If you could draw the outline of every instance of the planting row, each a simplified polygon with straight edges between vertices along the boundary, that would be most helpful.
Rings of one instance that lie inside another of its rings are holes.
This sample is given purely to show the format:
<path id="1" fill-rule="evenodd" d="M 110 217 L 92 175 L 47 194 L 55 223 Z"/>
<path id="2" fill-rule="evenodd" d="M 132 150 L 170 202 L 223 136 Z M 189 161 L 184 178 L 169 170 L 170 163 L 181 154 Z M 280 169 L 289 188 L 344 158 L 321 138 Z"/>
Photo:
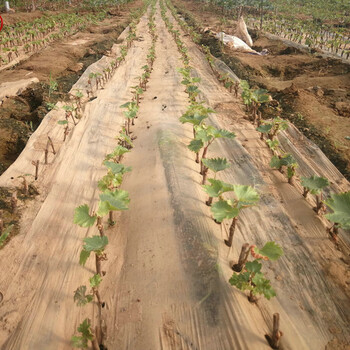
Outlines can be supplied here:
<path id="1" fill-rule="evenodd" d="M 95 273 L 89 280 L 90 292 L 86 285 L 79 286 L 74 294 L 74 300 L 78 306 L 83 306 L 95 300 L 98 308 L 98 312 L 96 324 L 94 327 L 90 318 L 85 318 L 78 328 L 79 335 L 74 335 L 71 339 L 72 345 L 77 348 L 87 348 L 90 341 L 94 350 L 106 349 L 105 344 L 107 333 L 107 327 L 103 313 L 105 309 L 105 303 L 101 297 L 99 288 L 105 273 L 101 268 L 101 264 L 106 258 L 105 250 L 108 244 L 108 238 L 105 234 L 104 221 L 108 216 L 108 225 L 112 226 L 116 224 L 113 216 L 113 212 L 127 210 L 130 199 L 127 191 L 120 189 L 123 181 L 124 174 L 131 171 L 131 168 L 124 165 L 121 162 L 125 154 L 129 152 L 133 147 L 131 125 L 133 125 L 137 117 L 140 100 L 139 95 L 146 90 L 155 57 L 155 43 L 157 39 L 156 30 L 154 19 L 155 5 L 153 2 L 149 16 L 149 32 L 152 37 L 152 44 L 148 52 L 147 61 L 147 65 L 142 67 L 144 73 L 138 78 L 139 84 L 132 88 L 132 100 L 122 105 L 125 124 L 117 137 L 118 145 L 110 154 L 107 154 L 103 163 L 107 168 L 107 174 L 102 177 L 98 183 L 98 187 L 101 192 L 97 211 L 93 213 L 87 204 L 75 208 L 74 223 L 86 228 L 96 226 L 99 234 L 84 239 L 79 261 L 80 265 L 84 266 L 92 252 L 95 257 Z M 136 37 L 136 33 L 133 29 L 129 35 L 130 39 L 126 48 L 125 55 L 127 54 L 132 42 Z"/>
<path id="2" fill-rule="evenodd" d="M 39 159 L 32 160 L 32 164 L 34 168 L 34 174 L 26 173 L 19 176 L 23 184 L 21 188 L 16 189 L 12 194 L 9 200 L 10 206 L 11 217 L 17 216 L 18 198 L 18 194 L 24 200 L 37 191 L 34 185 L 35 181 L 38 180 L 41 167 L 49 164 L 49 158 L 50 154 L 55 156 L 58 151 L 58 140 L 53 140 L 48 134 L 45 147 L 43 150 L 44 158 L 42 163 Z M 131 23 L 126 46 L 122 46 L 120 54 L 111 62 L 110 67 L 105 68 L 103 73 L 95 72 L 90 79 L 86 91 L 88 97 L 94 96 L 98 89 L 103 87 L 111 77 L 122 61 L 124 62 L 128 47 L 135 36 L 136 24 L 143 13 L 147 10 L 148 5 L 146 2 L 141 8 L 133 13 L 134 20 Z M 79 122 L 83 116 L 84 105 L 88 102 L 81 90 L 77 90 L 71 97 L 72 102 L 62 107 L 65 114 L 65 118 L 56 122 L 63 127 L 63 142 L 65 142 L 69 134 Z M 9 241 L 11 234 L 14 230 L 13 220 L 8 219 L 9 214 L 5 216 L 3 211 L 0 211 L 0 249 Z M 55 91 L 55 81 L 50 79 L 50 91 Z M 58 107 L 52 104 L 49 109 L 58 109 Z"/>
<path id="3" fill-rule="evenodd" d="M 302 193 L 305 198 L 310 194 L 315 196 L 316 204 L 314 210 L 319 215 L 325 214 L 325 217 L 332 223 L 327 228 L 334 241 L 338 241 L 339 228 L 346 230 L 350 229 L 350 191 L 342 193 L 333 193 L 327 198 L 323 198 L 325 189 L 329 186 L 329 180 L 316 174 L 309 177 L 297 176 L 297 172 L 298 164 L 292 154 L 285 152 L 277 139 L 278 132 L 288 129 L 288 121 L 279 117 L 272 119 L 264 120 L 262 105 L 269 103 L 272 99 L 267 90 L 258 88 L 250 88 L 249 84 L 243 80 L 240 83 L 236 82 L 226 74 L 220 73 L 215 67 L 213 59 L 209 47 L 203 46 L 200 48 L 205 55 L 211 68 L 218 79 L 230 92 L 234 92 L 237 98 L 239 87 L 241 88 L 241 96 L 250 120 L 252 123 L 257 125 L 257 129 L 261 134 L 261 140 L 266 139 L 266 143 L 272 153 L 270 167 L 286 174 L 289 183 L 293 185 L 295 180 L 299 179 L 303 191 Z M 197 44 L 199 34 L 196 34 L 196 29 L 189 25 L 183 20 L 179 18 L 175 8 L 170 5 L 170 9 L 180 25 L 190 36 Z M 326 206 L 333 211 L 327 213 Z"/>
<path id="4" fill-rule="evenodd" d="M 248 26 L 265 31 L 295 42 L 299 44 L 303 44 L 313 49 L 319 49 L 324 50 L 345 58 L 348 59 L 350 55 L 350 38 L 339 31 L 334 33 L 334 28 L 328 27 L 320 26 L 310 21 L 307 22 L 296 19 L 281 19 L 280 17 L 272 15 L 265 19 L 261 27 L 259 18 L 249 16 L 246 21 L 247 21 Z"/>
<path id="5" fill-rule="evenodd" d="M 207 157 L 210 146 L 219 138 L 235 138 L 235 134 L 229 131 L 216 128 L 206 123 L 207 118 L 215 111 L 207 107 L 198 98 L 200 91 L 197 84 L 200 82 L 200 78 L 192 76 L 189 57 L 187 53 L 187 48 L 181 39 L 178 31 L 166 15 L 166 9 L 164 4 L 161 0 L 161 13 L 169 31 L 173 36 L 182 57 L 184 67 L 179 70 L 183 77 L 182 84 L 186 86 L 186 91 L 189 97 L 189 106 L 187 110 L 179 119 L 181 123 L 187 123 L 192 125 L 193 133 L 193 139 L 187 148 L 196 154 L 195 160 L 199 165 L 199 171 L 202 176 L 202 187 L 209 197 L 205 204 L 211 207 L 212 216 L 218 224 L 226 220 L 231 220 L 228 239 L 224 241 L 227 246 L 231 247 L 237 222 L 241 211 L 258 204 L 259 194 L 252 186 L 229 184 L 217 179 L 217 173 L 231 167 L 227 159 L 218 157 L 211 158 Z M 269 260 L 274 261 L 284 254 L 282 248 L 274 242 L 267 242 L 264 247 L 260 249 L 247 243 L 243 245 L 239 260 L 232 268 L 235 272 L 229 280 L 230 284 L 243 291 L 249 291 L 248 301 L 256 302 L 258 294 L 268 299 L 276 295 L 270 282 L 262 271 L 263 261 Z M 281 334 L 278 329 L 279 315 L 274 314 L 275 328 L 272 337 L 268 337 L 270 345 L 277 348 Z M 215 176 L 208 179 L 209 185 L 206 184 L 209 169 Z M 169 9 L 176 15 L 174 8 L 167 2 Z M 232 193 L 229 199 L 226 199 L 224 194 Z M 250 262 L 249 255 L 253 258 Z"/>
<path id="6" fill-rule="evenodd" d="M 93 23 L 97 24 L 103 20 L 107 15 L 107 10 L 101 10 L 96 13 L 81 14 L 71 13 L 63 13 L 55 15 L 41 17 L 31 22 L 18 22 L 14 25 L 6 25 L 0 33 L 0 66 L 8 64 L 22 53 L 34 53 L 50 44 L 50 43 L 64 38 L 84 29 Z"/>
<path id="7" fill-rule="evenodd" d="M 263 1 L 233 2 L 230 0 L 216 0 L 210 3 L 210 11 L 216 10 L 222 24 L 226 24 L 228 19 L 237 18 L 244 15 L 248 26 L 271 33 L 300 44 L 303 44 L 313 49 L 321 49 L 348 59 L 350 55 L 350 41 L 349 32 L 345 20 L 346 10 L 338 8 L 338 12 L 334 11 L 335 2 L 330 7 L 328 3 L 320 5 L 324 11 L 327 11 L 327 15 L 322 14 L 323 18 L 318 18 L 313 10 L 310 14 L 314 20 L 301 18 L 299 12 L 300 8 L 299 4 L 293 8 L 293 4 L 284 1 L 278 2 Z M 207 9 L 208 5 L 203 1 L 202 7 Z M 292 15 L 296 8 L 298 13 Z M 335 17 L 333 22 L 330 18 Z M 338 25 L 333 24 L 338 21 Z"/>

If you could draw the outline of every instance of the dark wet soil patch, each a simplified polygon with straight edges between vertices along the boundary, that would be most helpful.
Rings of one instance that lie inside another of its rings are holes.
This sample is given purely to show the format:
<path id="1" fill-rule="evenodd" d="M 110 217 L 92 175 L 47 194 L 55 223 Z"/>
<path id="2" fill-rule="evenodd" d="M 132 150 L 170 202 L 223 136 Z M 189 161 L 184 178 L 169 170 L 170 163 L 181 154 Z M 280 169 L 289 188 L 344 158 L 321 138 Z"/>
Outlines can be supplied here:
<path id="1" fill-rule="evenodd" d="M 10 241 L 10 239 L 19 233 L 21 213 L 22 209 L 26 204 L 28 200 L 33 200 L 38 193 L 35 186 L 29 183 L 29 176 L 26 176 L 26 181 L 28 181 L 28 193 L 24 195 L 23 188 L 16 189 L 17 199 L 17 208 L 14 212 L 11 202 L 11 199 L 13 195 L 14 191 L 4 187 L 0 187 L 0 218 L 3 224 L 3 232 L 0 231 L 0 241 L 1 241 L 1 237 L 7 230 L 11 228 L 9 236 L 5 240 L 0 243 L 0 250 Z"/>

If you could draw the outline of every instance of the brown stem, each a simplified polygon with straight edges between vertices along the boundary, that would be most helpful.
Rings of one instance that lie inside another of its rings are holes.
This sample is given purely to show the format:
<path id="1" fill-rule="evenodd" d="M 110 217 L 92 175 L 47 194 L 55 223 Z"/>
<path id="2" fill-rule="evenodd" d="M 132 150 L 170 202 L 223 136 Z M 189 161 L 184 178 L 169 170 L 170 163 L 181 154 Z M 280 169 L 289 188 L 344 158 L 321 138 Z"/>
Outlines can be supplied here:
<path id="1" fill-rule="evenodd" d="M 100 350 L 100 348 L 98 340 L 98 335 L 99 331 L 97 325 L 95 329 L 95 334 L 92 340 L 91 339 L 93 350 Z"/>
<path id="2" fill-rule="evenodd" d="M 309 192 L 309 190 L 305 187 L 304 186 L 303 194 L 304 198 L 307 198 L 307 196 Z"/>
<path id="3" fill-rule="evenodd" d="M 232 243 L 235 229 L 237 220 L 237 218 L 233 218 L 229 231 L 229 239 L 224 241 L 227 246 L 230 247 L 232 246 Z"/>
<path id="4" fill-rule="evenodd" d="M 315 210 L 318 215 L 319 215 L 319 214 L 323 207 L 322 197 L 322 193 L 321 195 L 316 195 L 316 206 Z"/>
<path id="5" fill-rule="evenodd" d="M 102 303 L 103 305 L 99 291 L 97 287 L 96 286 L 93 290 L 95 295 L 96 295 L 97 300 L 99 305 L 102 307 Z"/>
<path id="6" fill-rule="evenodd" d="M 101 319 L 101 324 L 100 322 L 101 332 L 101 345 L 104 345 L 104 340 L 106 339 L 107 335 L 107 328 L 105 320 L 102 317 Z"/>
<path id="7" fill-rule="evenodd" d="M 292 177 L 288 177 L 288 183 L 292 185 L 293 185 L 294 181 L 294 175 L 290 176 Z"/>
<path id="8" fill-rule="evenodd" d="M 128 133 L 127 131 L 127 134 L 130 135 L 130 118 L 128 118 L 127 129 Z"/>
<path id="9" fill-rule="evenodd" d="M 98 216 L 97 221 L 97 227 L 99 231 L 101 237 L 104 236 L 104 227 L 102 222 L 102 218 Z"/>
<path id="10" fill-rule="evenodd" d="M 275 313 L 273 316 L 273 327 L 272 340 L 272 344 L 271 344 L 274 349 L 278 349 L 279 347 L 279 342 L 282 334 L 281 333 L 279 330 L 279 313 Z"/>
<path id="11" fill-rule="evenodd" d="M 336 223 L 335 225 L 334 223 L 332 227 L 327 229 L 327 230 L 331 236 L 332 238 L 335 242 L 336 244 L 338 241 L 338 237 L 339 229 L 337 225 L 336 227 Z"/>
<path id="12" fill-rule="evenodd" d="M 28 183 L 24 175 L 23 178 L 23 192 L 26 197 L 29 193 L 29 188 Z"/>
<path id="13" fill-rule="evenodd" d="M 16 214 L 17 210 L 17 191 L 16 191 L 12 194 L 11 201 L 11 205 L 12 213 L 15 214 Z"/>
<path id="14" fill-rule="evenodd" d="M 205 185 L 208 172 L 209 169 L 208 168 L 204 166 L 203 170 L 203 174 L 202 185 Z"/>
<path id="15" fill-rule="evenodd" d="M 281 338 L 283 334 L 279 329 L 279 322 L 280 316 L 279 318 L 279 313 L 275 313 L 274 315 L 273 313 L 273 327 L 272 336 L 266 335 L 265 336 L 271 348 L 275 349 L 279 349 L 280 338 Z"/>
<path id="16" fill-rule="evenodd" d="M 35 167 L 35 180 L 39 179 L 38 178 L 38 172 L 39 164 L 39 160 L 35 161 L 32 161 L 32 165 L 36 166 Z"/>
<path id="17" fill-rule="evenodd" d="M 259 299 L 254 295 L 252 290 L 251 290 L 249 295 L 248 298 L 249 302 L 254 303 Z"/>
<path id="18" fill-rule="evenodd" d="M 109 226 L 114 226 L 115 224 L 114 218 L 113 215 L 113 211 L 109 211 L 109 221 L 108 219 Z"/>
<path id="19" fill-rule="evenodd" d="M 208 145 L 205 147 L 204 148 L 202 155 L 202 159 L 200 165 L 201 163 L 200 170 L 200 174 L 203 175 L 203 172 L 205 167 L 202 161 L 202 160 L 206 158 L 207 151 L 210 144 L 209 142 Z"/>
<path id="20" fill-rule="evenodd" d="M 206 201 L 206 205 L 208 206 L 211 206 L 212 205 L 213 197 L 209 197 L 210 198 Z"/>
<path id="21" fill-rule="evenodd" d="M 51 140 L 50 136 L 48 136 L 48 141 L 52 149 L 53 154 L 55 155 L 56 153 L 52 139 Z"/>
<path id="22" fill-rule="evenodd" d="M 48 146 L 49 144 L 48 141 L 45 149 L 45 159 L 44 163 L 47 164 L 48 164 Z"/>
<path id="23" fill-rule="evenodd" d="M 241 272 L 248 258 L 250 250 L 250 247 L 248 243 L 246 243 L 242 245 L 242 246 L 239 258 L 238 263 L 233 265 L 232 268 L 233 270 L 237 272 Z"/>
<path id="24" fill-rule="evenodd" d="M 199 163 L 199 152 L 197 152 L 196 155 L 196 161 L 195 159 L 196 163 Z"/>
<path id="25" fill-rule="evenodd" d="M 78 125 L 77 124 L 75 121 L 75 119 L 72 113 L 70 113 L 70 115 L 72 119 L 74 126 Z"/>
<path id="26" fill-rule="evenodd" d="M 97 304 L 98 306 L 99 322 L 99 327 L 96 326 L 96 334 L 98 334 L 98 340 L 99 344 L 103 345 L 104 339 L 106 335 L 106 333 L 104 330 L 104 323 L 102 317 L 102 307 L 103 303 L 101 299 L 101 297 L 99 291 L 97 287 L 93 288 L 93 290 L 98 302 Z"/>
<path id="27" fill-rule="evenodd" d="M 98 275 L 102 276 L 101 265 L 101 260 L 100 255 L 99 257 L 96 253 L 95 256 L 96 270 L 96 274 L 100 274 Z"/>
<path id="28" fill-rule="evenodd" d="M 67 125 L 64 130 L 64 136 L 63 141 L 64 143 L 68 134 L 68 125 Z"/>

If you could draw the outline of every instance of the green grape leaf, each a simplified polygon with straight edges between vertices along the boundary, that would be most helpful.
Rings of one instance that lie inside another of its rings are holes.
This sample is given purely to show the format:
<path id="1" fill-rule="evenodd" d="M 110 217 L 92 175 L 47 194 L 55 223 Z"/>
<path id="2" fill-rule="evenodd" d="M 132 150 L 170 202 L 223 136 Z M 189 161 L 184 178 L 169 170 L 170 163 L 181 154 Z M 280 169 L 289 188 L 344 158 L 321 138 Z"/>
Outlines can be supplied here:
<path id="1" fill-rule="evenodd" d="M 98 207 L 97 214 L 99 217 L 103 217 L 109 213 L 110 210 L 111 212 L 109 202 L 105 201 L 99 201 Z"/>
<path id="2" fill-rule="evenodd" d="M 267 90 L 263 89 L 257 89 L 253 91 L 252 92 L 251 96 L 252 100 L 253 100 L 258 103 L 265 103 L 270 101 L 271 100 L 271 96 L 268 94 Z"/>
<path id="3" fill-rule="evenodd" d="M 0 237 L 0 247 L 4 244 L 6 240 L 9 236 L 14 226 L 13 224 L 11 225 L 9 225 L 5 231 L 4 231 Z"/>
<path id="4" fill-rule="evenodd" d="M 320 194 L 322 190 L 323 189 L 328 186 L 329 186 L 329 182 L 327 178 L 315 176 L 310 176 L 312 177 L 301 177 L 301 185 L 309 190 L 311 194 L 316 195 Z"/>
<path id="5" fill-rule="evenodd" d="M 89 206 L 86 204 L 75 208 L 74 219 L 74 223 L 82 227 L 89 227 L 93 226 L 96 220 L 96 215 L 92 216 L 89 213 Z"/>
<path id="6" fill-rule="evenodd" d="M 64 125 L 68 124 L 68 121 L 66 120 L 59 120 L 57 123 L 60 125 Z"/>
<path id="7" fill-rule="evenodd" d="M 200 125 L 202 121 L 208 117 L 209 116 L 204 115 L 194 114 L 187 115 L 187 113 L 185 114 L 179 118 L 179 121 L 184 124 L 185 123 L 189 123 L 195 125 Z"/>
<path id="8" fill-rule="evenodd" d="M 228 201 L 224 200 L 220 200 L 216 202 L 211 206 L 211 209 L 213 216 L 216 221 L 221 222 L 225 219 L 231 219 L 237 217 L 239 214 L 239 209 L 230 205 Z"/>
<path id="9" fill-rule="evenodd" d="M 126 108 L 130 109 L 128 108 L 133 108 L 135 104 L 134 102 L 130 102 L 130 101 L 125 103 L 121 105 L 120 104 L 120 108 Z"/>
<path id="10" fill-rule="evenodd" d="M 236 137 L 235 133 L 231 132 L 227 130 L 221 129 L 219 129 L 214 132 L 214 137 L 217 138 L 228 138 L 232 139 Z"/>
<path id="11" fill-rule="evenodd" d="M 103 164 L 114 174 L 122 173 L 123 174 L 127 172 L 129 172 L 133 169 L 130 167 L 126 167 L 125 165 L 118 163 L 108 161 L 104 161 Z"/>
<path id="12" fill-rule="evenodd" d="M 128 152 L 131 152 L 128 149 L 120 145 L 118 145 L 111 153 L 106 155 L 106 158 L 107 160 L 112 159 L 116 157 L 118 157 Z"/>
<path id="13" fill-rule="evenodd" d="M 272 129 L 273 125 L 271 124 L 263 124 L 256 128 L 257 131 L 261 133 L 268 134 Z"/>
<path id="14" fill-rule="evenodd" d="M 274 155 L 271 159 L 270 163 L 270 167 L 273 168 L 280 169 L 283 165 L 283 164 L 279 157 Z"/>
<path id="15" fill-rule="evenodd" d="M 208 179 L 208 182 L 210 182 L 210 185 L 202 185 L 203 188 L 206 193 L 211 197 L 218 197 L 224 193 L 229 191 L 233 191 L 233 185 L 225 183 L 225 182 L 219 180 L 213 179 Z"/>
<path id="16" fill-rule="evenodd" d="M 241 80 L 240 83 L 240 87 L 245 90 L 249 90 L 250 88 L 249 83 L 245 80 Z"/>
<path id="17" fill-rule="evenodd" d="M 85 266 L 86 262 L 90 255 L 90 251 L 85 251 L 87 250 L 83 249 L 80 254 L 79 264 L 83 266 Z"/>
<path id="18" fill-rule="evenodd" d="M 90 284 L 91 288 L 94 288 L 99 286 L 102 281 L 102 279 L 100 275 L 101 274 L 95 274 L 94 276 L 89 279 Z"/>
<path id="19" fill-rule="evenodd" d="M 133 110 L 127 110 L 129 111 L 124 111 L 123 113 L 126 118 L 132 119 L 136 117 L 137 113 L 137 111 Z"/>
<path id="20" fill-rule="evenodd" d="M 226 158 L 205 158 L 207 159 L 202 159 L 202 163 L 207 167 L 216 173 L 217 172 L 224 170 L 230 167 L 230 165 L 227 160 Z"/>
<path id="21" fill-rule="evenodd" d="M 285 130 L 288 128 L 288 122 L 285 120 L 281 118 L 277 117 L 272 120 L 273 125 L 276 130 L 276 127 L 278 131 Z"/>
<path id="22" fill-rule="evenodd" d="M 292 178 L 295 174 L 295 166 L 288 166 L 287 171 L 287 177 L 288 179 Z"/>
<path id="23" fill-rule="evenodd" d="M 196 138 L 197 140 L 201 140 L 203 143 L 208 142 L 214 138 L 213 134 L 216 130 L 214 127 L 210 126 L 202 125 L 197 125 L 199 126 L 195 126 Z"/>
<path id="24" fill-rule="evenodd" d="M 83 336 L 89 340 L 91 340 L 93 339 L 93 335 L 91 329 L 91 324 L 89 319 L 86 319 L 79 325 L 78 330 L 81 334 L 82 333 Z"/>
<path id="25" fill-rule="evenodd" d="M 245 265 L 246 270 L 250 273 L 255 274 L 260 272 L 262 267 L 262 264 L 257 260 L 253 260 L 255 261 L 247 262 Z"/>
<path id="26" fill-rule="evenodd" d="M 123 175 L 124 174 L 120 173 L 114 175 L 112 172 L 108 172 L 103 178 L 99 180 L 98 184 L 98 188 L 103 192 L 110 188 L 111 187 L 115 188 L 120 186 L 123 180 Z M 98 211 L 97 214 L 98 216 L 102 216 L 104 215 L 100 215 Z"/>
<path id="27" fill-rule="evenodd" d="M 285 155 L 281 158 L 282 165 L 287 166 L 287 167 L 292 166 L 296 167 L 298 165 L 295 159 L 292 154 L 289 154 L 289 153 Z"/>
<path id="28" fill-rule="evenodd" d="M 82 349 L 82 348 L 84 349 L 88 347 L 88 340 L 85 338 L 81 336 L 72 336 L 71 339 L 71 343 L 74 348 L 78 348 Z"/>
<path id="29" fill-rule="evenodd" d="M 200 151 L 204 146 L 203 141 L 200 139 L 193 139 L 187 147 L 192 151 L 196 153 Z"/>
<path id="30" fill-rule="evenodd" d="M 77 306 L 83 306 L 92 301 L 93 299 L 93 295 L 89 294 L 86 294 L 87 287 L 84 285 L 77 288 L 77 289 L 74 293 L 74 302 L 76 302 Z"/>
<path id="31" fill-rule="evenodd" d="M 267 138 L 266 143 L 269 147 L 271 150 L 275 150 L 277 149 L 279 145 L 279 141 L 277 140 L 272 140 L 268 139 Z"/>
<path id="32" fill-rule="evenodd" d="M 256 247 L 254 249 L 255 253 L 256 253 L 268 258 L 268 259 L 272 261 L 276 261 L 278 259 L 284 254 L 283 250 L 281 246 L 272 241 L 266 243 L 263 248 L 260 249 Z"/>
<path id="33" fill-rule="evenodd" d="M 190 93 L 199 92 L 199 88 L 195 85 L 188 85 L 187 87 L 187 91 Z"/>
<path id="34" fill-rule="evenodd" d="M 239 202 L 239 207 L 255 205 L 259 200 L 260 199 L 259 195 L 256 190 L 252 187 L 247 185 L 233 185 L 234 192 Z"/>
<path id="35" fill-rule="evenodd" d="M 131 138 L 129 136 L 122 132 L 120 132 L 118 136 L 116 138 L 120 141 L 124 141 L 129 145 L 132 147 L 133 147 L 133 144 Z"/>
<path id="36" fill-rule="evenodd" d="M 107 190 L 100 194 L 100 200 L 103 202 L 108 202 L 109 206 L 109 210 L 113 211 L 114 210 L 126 210 L 128 209 L 128 205 L 130 201 L 128 192 L 124 190 L 115 189 L 114 191 Z"/>
<path id="37" fill-rule="evenodd" d="M 229 278 L 229 283 L 234 286 L 240 290 L 244 291 L 247 290 L 251 290 L 252 288 L 249 281 L 250 279 L 250 273 L 248 272 L 242 272 L 244 273 L 235 274 L 234 273 L 230 279 Z"/>
<path id="38" fill-rule="evenodd" d="M 276 293 L 272 287 L 269 280 L 265 278 L 263 274 L 261 273 L 257 273 L 252 279 L 253 284 L 254 282 L 253 294 L 255 295 L 257 294 L 264 295 L 265 298 L 269 300 L 273 297 L 276 296 Z"/>
<path id="39" fill-rule="evenodd" d="M 327 214 L 324 216 L 329 220 L 339 225 L 344 229 L 350 229 L 350 191 L 342 193 L 334 194 L 331 195 L 331 198 L 325 199 L 324 203 L 335 212 Z"/>
<path id="40" fill-rule="evenodd" d="M 108 239 L 107 236 L 99 236 L 95 235 L 95 236 L 84 238 L 84 242 L 83 249 L 88 252 L 93 252 L 91 251 L 98 252 L 103 251 L 103 250 L 108 243 Z"/>

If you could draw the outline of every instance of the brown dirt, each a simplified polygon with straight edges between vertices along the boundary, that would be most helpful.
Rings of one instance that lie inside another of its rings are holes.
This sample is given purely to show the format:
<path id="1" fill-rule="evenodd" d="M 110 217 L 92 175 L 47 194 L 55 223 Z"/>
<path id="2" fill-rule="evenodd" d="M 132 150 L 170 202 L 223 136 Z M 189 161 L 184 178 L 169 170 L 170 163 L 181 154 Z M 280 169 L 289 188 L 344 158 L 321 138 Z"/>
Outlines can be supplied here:
<path id="1" fill-rule="evenodd" d="M 321 57 L 318 53 L 310 54 L 301 49 L 290 47 L 280 40 L 273 40 L 258 32 L 252 31 L 252 35 L 254 44 L 253 48 L 257 50 L 268 49 L 270 54 L 264 57 L 235 52 L 226 48 L 223 54 L 215 41 L 206 35 L 202 43 L 210 46 L 213 54 L 224 61 L 240 78 L 248 80 L 252 84 L 268 89 L 280 103 L 282 116 L 291 120 L 311 139 L 319 146 L 346 177 L 350 180 L 350 141 L 344 138 L 350 135 L 349 107 L 347 103 L 350 97 L 349 85 L 350 81 L 350 64 L 334 59 Z M 179 0 L 175 2 L 191 13 L 199 28 L 208 27 L 215 31 L 223 31 L 229 34 L 234 34 L 235 21 L 227 19 L 223 22 L 218 15 L 207 9 L 203 10 L 195 2 Z M 185 19 L 191 22 L 191 18 L 179 10 Z"/>
<path id="2" fill-rule="evenodd" d="M 108 17 L 101 23 L 97 25 L 92 25 L 85 30 L 74 35 L 65 40 L 53 43 L 44 49 L 10 69 L 0 72 L 0 79 L 1 83 L 14 82 L 24 79 L 36 77 L 40 82 L 31 86 L 17 96 L 6 97 L 0 107 L 0 174 L 4 172 L 17 157 L 23 149 L 31 134 L 38 126 L 48 110 L 47 102 L 55 103 L 59 100 L 67 99 L 67 93 L 83 72 L 91 63 L 97 60 L 110 49 L 130 20 L 130 11 L 140 6 L 141 1 L 136 1 L 124 8 L 115 16 Z M 14 23 L 18 21 L 30 21 L 44 14 L 39 11 L 31 13 L 23 13 L 7 14 L 3 16 L 5 23 Z M 58 90 L 49 96 L 49 82 L 50 77 L 58 81 Z"/>
<path id="3" fill-rule="evenodd" d="M 36 11 L 32 12 L 26 12 L 6 13 L 2 13 L 1 16 L 3 20 L 4 26 L 9 25 L 13 25 L 17 23 L 18 22 L 30 22 L 34 20 L 43 16 L 43 12 L 39 11 Z M 50 12 L 49 11 L 45 12 L 45 14 L 50 15 L 50 14 L 54 14 L 54 12 Z"/>

